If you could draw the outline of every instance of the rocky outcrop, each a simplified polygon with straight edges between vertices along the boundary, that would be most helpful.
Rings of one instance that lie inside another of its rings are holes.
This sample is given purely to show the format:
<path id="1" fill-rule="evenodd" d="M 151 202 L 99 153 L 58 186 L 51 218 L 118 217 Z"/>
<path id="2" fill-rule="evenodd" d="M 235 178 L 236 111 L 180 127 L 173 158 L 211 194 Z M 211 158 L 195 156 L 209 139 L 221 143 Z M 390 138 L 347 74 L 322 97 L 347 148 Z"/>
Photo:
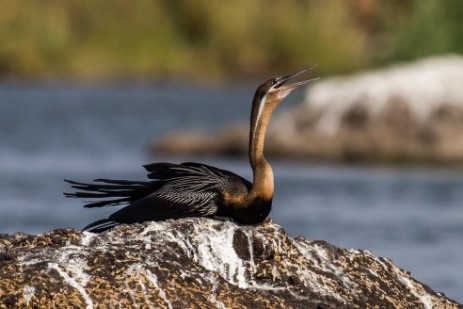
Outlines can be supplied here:
<path id="1" fill-rule="evenodd" d="M 190 218 L 117 227 L 102 235 L 68 229 L 62 229 L 39 235 L 14 234 L 0 236 L 0 308 L 107 308 L 111 307 L 130 308 L 463 308 L 456 303 L 412 278 L 409 273 L 396 267 L 390 260 L 375 256 L 367 251 L 342 249 L 321 241 L 309 241 L 301 237 L 293 238 L 287 235 L 282 228 L 268 221 L 259 226 L 242 226 L 232 222 L 202 218 Z"/>
<path id="2" fill-rule="evenodd" d="M 322 79 L 307 88 L 305 101 L 288 112 L 275 114 L 270 123 L 266 143 L 266 155 L 330 161 L 365 161 L 388 162 L 463 163 L 463 57 L 455 56 L 448 56 L 426 59 L 413 63 L 347 77 Z M 248 123 L 231 128 L 225 128 L 214 136 L 208 136 L 197 133 L 173 133 L 158 141 L 153 147 L 155 151 L 180 154 L 245 154 L 247 150 Z"/>

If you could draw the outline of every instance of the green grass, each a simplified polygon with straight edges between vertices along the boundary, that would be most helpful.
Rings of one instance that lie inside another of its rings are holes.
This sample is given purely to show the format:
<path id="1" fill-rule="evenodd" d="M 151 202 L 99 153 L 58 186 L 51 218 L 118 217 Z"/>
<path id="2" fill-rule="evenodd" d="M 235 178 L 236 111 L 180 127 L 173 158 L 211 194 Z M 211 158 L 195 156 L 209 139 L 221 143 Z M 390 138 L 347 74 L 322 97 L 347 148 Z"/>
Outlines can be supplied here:
<path id="1" fill-rule="evenodd" d="M 345 73 L 369 67 L 441 53 L 463 53 L 463 1 L 457 0 L 438 1 L 434 0 L 382 1 L 369 0 L 349 1 L 319 0 L 306 1 L 294 0 L 216 1 L 198 0 L 170 1 L 166 0 L 114 1 L 3 0 L 0 4 L 0 76 L 33 77 L 67 77 L 83 79 L 118 78 L 166 78 L 179 79 L 191 78 L 220 79 L 286 72 L 293 69 L 319 63 L 319 72 L 324 75 Z"/>

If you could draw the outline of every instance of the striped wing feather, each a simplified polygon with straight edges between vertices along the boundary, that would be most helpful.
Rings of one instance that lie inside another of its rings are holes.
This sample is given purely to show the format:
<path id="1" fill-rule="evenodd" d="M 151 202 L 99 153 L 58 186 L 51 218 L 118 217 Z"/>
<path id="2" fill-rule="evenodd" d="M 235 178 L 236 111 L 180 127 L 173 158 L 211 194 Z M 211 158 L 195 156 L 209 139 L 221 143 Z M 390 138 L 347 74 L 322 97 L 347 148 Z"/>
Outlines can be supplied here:
<path id="1" fill-rule="evenodd" d="M 100 220 L 87 226 L 87 230 L 99 232 L 110 228 L 120 223 L 132 223 L 150 220 L 161 220 L 175 218 L 197 216 L 212 216 L 217 214 L 221 199 L 225 193 L 245 194 L 251 189 L 251 183 L 245 179 L 233 173 L 207 165 L 187 162 L 182 164 L 162 163 L 149 164 L 144 166 L 151 181 L 145 182 L 100 179 L 91 184 L 68 181 L 72 186 L 81 191 L 74 193 L 64 193 L 69 197 L 90 198 L 103 200 L 90 202 L 84 207 L 97 207 L 122 204 L 127 206 L 112 214 L 106 219 Z"/>

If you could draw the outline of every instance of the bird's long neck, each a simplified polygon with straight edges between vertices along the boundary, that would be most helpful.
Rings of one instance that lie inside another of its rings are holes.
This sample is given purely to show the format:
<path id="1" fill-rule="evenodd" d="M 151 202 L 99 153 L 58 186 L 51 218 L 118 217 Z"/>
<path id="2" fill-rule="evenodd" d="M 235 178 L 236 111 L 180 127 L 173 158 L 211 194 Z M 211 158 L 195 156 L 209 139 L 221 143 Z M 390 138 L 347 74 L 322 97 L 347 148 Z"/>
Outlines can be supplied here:
<path id="1" fill-rule="evenodd" d="M 274 186 L 274 181 L 272 169 L 265 159 L 263 154 L 264 148 L 264 143 L 265 135 L 268 123 L 275 106 L 272 102 L 268 101 L 267 96 L 260 96 L 256 94 L 253 102 L 251 115 L 249 139 L 249 158 L 253 173 L 253 185 L 249 195 L 253 198 L 257 198 L 258 197 L 271 200 L 273 196 Z"/>

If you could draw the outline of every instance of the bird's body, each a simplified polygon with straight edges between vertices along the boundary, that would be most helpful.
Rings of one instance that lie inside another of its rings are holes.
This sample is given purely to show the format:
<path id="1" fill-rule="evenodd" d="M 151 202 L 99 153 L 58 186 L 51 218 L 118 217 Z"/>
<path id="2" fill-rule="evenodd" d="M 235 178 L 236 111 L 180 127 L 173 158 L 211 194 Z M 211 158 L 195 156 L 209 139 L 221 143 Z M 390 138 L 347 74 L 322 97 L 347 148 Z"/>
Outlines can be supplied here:
<path id="1" fill-rule="evenodd" d="M 98 179 L 93 183 L 83 183 L 67 180 L 78 192 L 64 194 L 69 197 L 100 199 L 94 202 L 89 203 L 84 207 L 98 207 L 112 205 L 127 205 L 108 217 L 86 226 L 84 230 L 95 232 L 101 232 L 123 223 L 132 223 L 199 216 L 211 217 L 218 216 L 230 217 L 239 223 L 252 224 L 261 222 L 267 217 L 271 209 L 274 187 L 273 171 L 264 158 L 263 151 L 265 133 L 268 122 L 273 111 L 289 92 L 311 80 L 283 86 L 288 80 L 308 70 L 306 69 L 290 75 L 271 79 L 259 86 L 254 97 L 251 115 L 249 146 L 249 156 L 254 178 L 252 183 L 242 177 L 231 172 L 207 165 L 198 163 L 184 163 L 180 164 L 164 163 L 154 163 L 145 165 L 150 181 L 135 181 Z"/>

